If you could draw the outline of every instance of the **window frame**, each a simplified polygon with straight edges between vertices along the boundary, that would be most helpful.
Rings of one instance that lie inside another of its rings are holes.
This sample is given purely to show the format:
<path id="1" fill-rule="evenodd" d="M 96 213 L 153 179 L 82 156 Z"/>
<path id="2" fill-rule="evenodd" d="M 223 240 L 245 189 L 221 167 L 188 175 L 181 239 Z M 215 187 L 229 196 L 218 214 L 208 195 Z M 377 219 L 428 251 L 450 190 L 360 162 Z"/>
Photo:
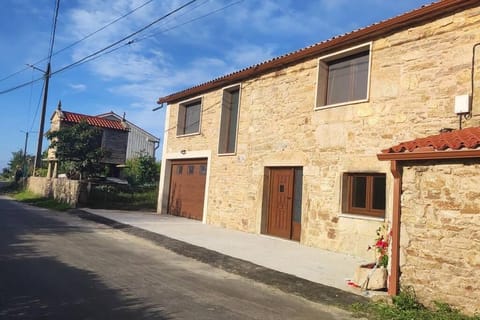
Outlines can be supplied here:
<path id="1" fill-rule="evenodd" d="M 342 106 L 367 102 L 369 101 L 371 76 L 372 56 L 372 42 L 368 42 L 363 44 L 329 54 L 318 58 L 316 91 L 315 100 L 315 110 L 319 110 Z M 329 72 L 328 68 L 330 63 L 350 57 L 353 57 L 363 52 L 368 52 L 368 66 L 366 90 L 366 95 L 365 99 L 351 100 L 343 102 L 328 104 L 326 103 L 327 99 L 328 81 Z"/>
<path id="2" fill-rule="evenodd" d="M 384 219 L 386 211 L 386 174 L 379 172 L 345 172 L 343 175 L 342 206 L 342 213 L 358 216 L 361 216 Z M 366 177 L 365 207 L 357 207 L 353 206 L 353 183 L 355 177 Z M 374 185 L 373 181 L 375 177 L 381 177 L 385 178 L 385 192 L 384 196 L 385 208 L 382 210 L 373 208 Z"/>
<path id="3" fill-rule="evenodd" d="M 183 137 L 195 135 L 199 135 L 201 132 L 202 113 L 203 109 L 203 100 L 201 97 L 182 102 L 178 104 L 177 125 L 176 137 Z M 199 105 L 198 128 L 197 132 L 191 132 L 185 133 L 187 112 L 186 113 L 187 108 L 195 105 Z"/>
<path id="4" fill-rule="evenodd" d="M 236 84 L 231 86 L 227 87 L 222 90 L 222 97 L 219 127 L 218 143 L 217 152 L 219 156 L 235 155 L 236 153 L 238 141 L 239 119 L 240 117 L 241 93 L 241 84 Z M 238 99 L 236 115 L 236 121 L 234 135 L 235 135 L 233 148 L 233 152 L 228 152 L 229 141 L 231 137 L 230 132 L 231 134 L 231 112 L 228 116 L 227 120 L 224 111 L 226 107 L 226 101 L 225 95 L 230 93 L 233 91 L 238 91 Z M 223 127 L 224 121 L 228 121 L 230 123 L 226 129 Z M 229 132 L 226 137 L 223 135 L 225 130 Z M 225 145 L 224 149 L 221 148 Z"/>

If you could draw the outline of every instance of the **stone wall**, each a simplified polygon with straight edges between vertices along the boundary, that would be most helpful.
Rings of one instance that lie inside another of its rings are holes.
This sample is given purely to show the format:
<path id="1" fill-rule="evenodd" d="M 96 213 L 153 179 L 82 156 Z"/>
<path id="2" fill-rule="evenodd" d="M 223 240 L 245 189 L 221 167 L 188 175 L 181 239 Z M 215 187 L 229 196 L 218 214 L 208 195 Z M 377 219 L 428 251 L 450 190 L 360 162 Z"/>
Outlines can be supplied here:
<path id="1" fill-rule="evenodd" d="M 59 179 L 55 178 L 50 179 L 42 177 L 29 177 L 27 184 L 27 189 L 32 192 L 40 196 L 52 198 L 61 202 L 67 203 L 73 207 L 76 207 L 79 202 L 79 198 L 81 197 L 81 193 L 84 190 L 83 185 L 80 181 L 75 180 L 71 180 L 63 178 Z"/>
<path id="2" fill-rule="evenodd" d="M 376 229 L 383 221 L 343 214 L 341 206 L 342 174 L 348 172 L 369 171 L 387 173 L 387 220 L 391 216 L 393 180 L 388 163 L 378 161 L 376 155 L 382 149 L 406 140 L 438 133 L 442 127 L 458 127 L 458 118 L 453 114 L 454 96 L 470 92 L 470 69 L 472 46 L 480 40 L 480 8 L 475 8 L 372 40 L 371 76 L 368 102 L 350 104 L 324 109 L 315 109 L 316 98 L 318 59 L 312 59 L 241 82 L 238 142 L 236 154 L 231 156 L 217 155 L 219 135 L 222 89 L 202 94 L 201 132 L 197 135 L 176 137 L 178 104 L 168 105 L 163 157 L 167 159 L 179 159 L 195 152 L 212 154 L 209 164 L 206 219 L 208 223 L 255 233 L 261 232 L 265 166 L 301 166 L 304 175 L 301 243 L 322 248 L 356 255 L 367 258 L 374 258 L 366 249 L 373 241 Z M 480 104 L 473 105 L 473 118 L 463 125 L 469 126 L 480 125 Z M 480 82 L 480 73 L 476 72 L 476 80 Z M 169 188 L 167 179 L 163 187 Z"/>
<path id="3" fill-rule="evenodd" d="M 480 312 L 479 302 L 480 298 L 480 240 L 480 160 L 457 163 L 417 163 L 404 167 L 401 222 L 401 276 L 400 280 L 401 286 L 413 286 L 420 300 L 429 305 L 434 301 L 442 301 L 461 308 L 468 313 Z"/>

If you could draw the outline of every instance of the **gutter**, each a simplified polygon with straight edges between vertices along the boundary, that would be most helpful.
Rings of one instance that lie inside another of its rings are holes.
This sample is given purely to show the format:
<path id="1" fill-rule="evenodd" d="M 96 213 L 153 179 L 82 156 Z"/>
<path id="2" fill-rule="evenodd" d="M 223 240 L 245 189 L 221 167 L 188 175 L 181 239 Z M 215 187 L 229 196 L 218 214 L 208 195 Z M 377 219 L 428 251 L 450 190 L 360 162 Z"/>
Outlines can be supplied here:
<path id="1" fill-rule="evenodd" d="M 420 160 L 429 160 L 452 159 L 479 158 L 480 158 L 480 149 L 468 149 L 466 150 L 453 150 L 439 151 L 417 152 L 384 153 L 377 154 L 377 158 L 381 161 L 397 161 Z"/>

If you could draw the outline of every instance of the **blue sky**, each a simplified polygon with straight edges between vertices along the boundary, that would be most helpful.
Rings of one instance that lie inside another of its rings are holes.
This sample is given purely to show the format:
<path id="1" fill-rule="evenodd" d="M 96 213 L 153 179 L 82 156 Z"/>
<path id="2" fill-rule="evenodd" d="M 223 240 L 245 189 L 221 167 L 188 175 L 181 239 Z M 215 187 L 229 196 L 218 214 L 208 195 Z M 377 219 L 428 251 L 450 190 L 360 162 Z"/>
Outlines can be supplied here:
<path id="1" fill-rule="evenodd" d="M 97 59 L 54 75 L 50 80 L 45 130 L 49 128 L 49 120 L 60 99 L 64 110 L 94 115 L 112 111 L 122 115 L 125 111 L 127 119 L 162 139 L 165 109 L 152 112 L 158 98 L 260 62 L 409 11 L 431 2 L 423 0 L 361 0 L 198 0 L 192 4 L 132 38 L 134 42 Z M 136 8 L 143 5 L 140 9 L 72 47 L 55 54 L 52 58 L 52 72 L 56 71 L 129 35 L 184 4 L 188 0 L 62 0 L 60 4 L 54 52 L 61 50 Z M 48 52 L 55 0 L 3 0 L 0 15 L 0 40 L 2 51 L 0 63 L 0 92 L 42 77 L 42 72 L 25 66 L 31 64 L 45 71 Z M 13 152 L 24 148 L 25 131 L 29 131 L 28 154 L 35 154 L 38 136 L 42 86 L 42 80 L 0 96 L 0 121 L 3 130 L 0 136 L 0 169 L 6 166 Z M 47 142 L 43 141 L 43 149 L 47 149 Z M 3 79 L 19 71 L 15 76 Z"/>

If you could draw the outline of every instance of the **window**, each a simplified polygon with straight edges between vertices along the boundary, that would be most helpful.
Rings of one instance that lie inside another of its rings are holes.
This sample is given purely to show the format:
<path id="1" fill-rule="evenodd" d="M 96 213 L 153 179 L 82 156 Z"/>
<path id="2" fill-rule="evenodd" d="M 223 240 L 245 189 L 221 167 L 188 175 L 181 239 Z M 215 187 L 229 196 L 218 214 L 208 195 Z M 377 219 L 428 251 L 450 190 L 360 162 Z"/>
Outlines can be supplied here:
<path id="1" fill-rule="evenodd" d="M 224 90 L 223 94 L 221 116 L 221 121 L 219 139 L 219 143 L 218 154 L 231 154 L 235 153 L 236 147 L 237 132 L 238 122 L 239 100 L 239 95 L 240 91 L 238 87 L 232 89 Z"/>
<path id="2" fill-rule="evenodd" d="M 177 135 L 183 135 L 199 133 L 200 131 L 200 122 L 201 104 L 201 100 L 200 100 L 186 104 L 180 104 L 179 109 L 177 128 Z"/>
<path id="3" fill-rule="evenodd" d="M 363 45 L 347 51 L 324 57 L 319 59 L 317 98 L 317 107 L 319 107 L 363 101 L 368 99 L 369 74 L 370 56 L 370 45 Z"/>
<path id="4" fill-rule="evenodd" d="M 345 173 L 343 177 L 343 212 L 353 214 L 364 215 L 383 218 L 385 215 L 385 208 L 386 200 L 385 196 L 386 192 L 386 175 L 378 173 Z"/>
<path id="5" fill-rule="evenodd" d="M 183 171 L 183 167 L 182 165 L 178 165 L 177 168 L 177 175 L 182 175 Z"/>

